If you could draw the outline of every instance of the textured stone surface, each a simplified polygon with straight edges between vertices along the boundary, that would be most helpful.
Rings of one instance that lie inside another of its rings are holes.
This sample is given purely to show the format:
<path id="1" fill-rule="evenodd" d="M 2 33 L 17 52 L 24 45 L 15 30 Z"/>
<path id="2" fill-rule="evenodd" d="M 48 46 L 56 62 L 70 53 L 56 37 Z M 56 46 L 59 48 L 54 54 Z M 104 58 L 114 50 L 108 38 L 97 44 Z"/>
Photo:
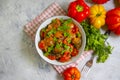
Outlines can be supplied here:
<path id="1" fill-rule="evenodd" d="M 63 9 L 67 11 L 67 6 L 71 0 L 0 0 L 0 80 L 62 80 L 62 77 L 58 75 L 51 65 L 44 62 L 36 52 L 34 44 L 30 39 L 23 31 L 23 27 L 26 23 L 30 21 L 43 11 L 49 5 L 53 2 L 57 2 L 61 5 Z M 113 34 L 112 33 L 108 40 L 112 46 L 114 46 L 113 54 L 110 57 L 104 64 L 97 64 L 95 63 L 90 72 L 88 75 L 88 80 L 120 80 L 120 37 L 116 36 Z M 113 1 L 114 0 L 111 0 L 111 1 L 104 5 L 105 6 L 107 10 L 114 8 Z"/>

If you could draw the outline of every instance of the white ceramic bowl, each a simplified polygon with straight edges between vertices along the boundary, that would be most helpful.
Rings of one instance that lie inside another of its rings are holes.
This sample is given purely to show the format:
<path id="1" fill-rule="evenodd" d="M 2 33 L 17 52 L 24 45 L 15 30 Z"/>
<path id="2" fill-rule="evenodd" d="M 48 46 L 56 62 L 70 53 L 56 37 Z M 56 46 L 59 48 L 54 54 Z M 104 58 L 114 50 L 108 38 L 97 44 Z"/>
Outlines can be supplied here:
<path id="1" fill-rule="evenodd" d="M 59 62 L 56 60 L 51 60 L 47 58 L 47 57 L 43 55 L 43 51 L 38 47 L 38 44 L 40 40 L 40 33 L 41 29 L 45 27 L 49 24 L 50 24 L 53 19 L 57 18 L 61 19 L 59 18 L 68 19 L 71 17 L 65 16 L 55 16 L 53 17 L 52 17 L 48 19 L 40 25 L 36 33 L 35 40 L 35 44 L 37 51 L 42 58 L 43 59 L 46 61 L 51 64 L 58 65 L 64 65 L 69 64 L 76 61 L 81 55 L 84 50 L 86 42 L 86 36 L 84 31 L 82 27 L 76 20 L 72 19 L 73 21 L 76 25 L 77 26 L 78 26 L 82 36 L 82 44 L 79 50 L 79 51 L 78 55 L 74 57 L 70 60 L 67 62 Z"/>

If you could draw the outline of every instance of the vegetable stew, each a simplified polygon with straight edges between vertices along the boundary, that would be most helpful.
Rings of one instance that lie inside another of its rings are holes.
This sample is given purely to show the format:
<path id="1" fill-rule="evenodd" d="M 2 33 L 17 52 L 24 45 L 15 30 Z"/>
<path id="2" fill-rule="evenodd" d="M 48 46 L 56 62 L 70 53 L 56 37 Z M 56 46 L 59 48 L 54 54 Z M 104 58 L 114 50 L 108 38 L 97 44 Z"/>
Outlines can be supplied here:
<path id="1" fill-rule="evenodd" d="M 77 55 L 79 50 L 81 46 L 82 40 L 81 41 L 82 37 L 78 27 L 75 25 L 71 18 L 67 19 L 65 19 L 65 20 L 61 18 L 62 19 L 55 18 L 57 19 L 53 19 L 50 24 L 48 24 L 45 28 L 41 29 L 40 33 L 40 37 L 41 39 L 38 44 L 39 48 L 42 49 L 43 52 L 45 56 L 51 60 L 56 60 L 60 62 L 66 62 L 68 61 L 73 57 Z"/>

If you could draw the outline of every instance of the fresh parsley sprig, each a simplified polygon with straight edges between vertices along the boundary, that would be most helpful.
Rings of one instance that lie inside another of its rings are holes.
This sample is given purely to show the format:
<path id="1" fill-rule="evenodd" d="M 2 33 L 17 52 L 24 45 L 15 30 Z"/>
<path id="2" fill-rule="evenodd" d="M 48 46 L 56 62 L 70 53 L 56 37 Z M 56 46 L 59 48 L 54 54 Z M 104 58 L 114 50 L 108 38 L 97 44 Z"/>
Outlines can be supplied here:
<path id="1" fill-rule="evenodd" d="M 109 57 L 109 53 L 110 55 L 112 51 L 112 48 L 109 43 L 105 41 L 108 36 L 108 35 L 101 34 L 100 30 L 98 29 L 97 29 L 87 21 L 83 21 L 81 24 L 86 34 L 86 45 L 85 50 L 92 50 L 90 49 L 94 50 L 94 55 L 98 56 L 97 57 L 97 62 L 100 63 L 104 63 L 107 59 Z"/>

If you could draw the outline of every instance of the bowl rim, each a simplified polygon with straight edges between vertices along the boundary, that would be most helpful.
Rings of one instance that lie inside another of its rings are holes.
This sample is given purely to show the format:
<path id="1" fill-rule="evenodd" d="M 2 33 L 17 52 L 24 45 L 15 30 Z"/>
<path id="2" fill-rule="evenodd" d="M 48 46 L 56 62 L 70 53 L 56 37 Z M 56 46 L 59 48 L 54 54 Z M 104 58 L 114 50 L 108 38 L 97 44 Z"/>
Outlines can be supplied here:
<path id="1" fill-rule="evenodd" d="M 51 17 L 47 19 L 42 23 L 41 24 L 38 28 L 35 35 L 35 46 L 38 53 L 41 57 L 42 59 L 51 64 L 56 65 L 66 65 L 74 62 L 79 58 L 80 58 L 81 55 L 85 48 L 86 42 L 86 35 L 83 28 L 82 27 L 79 22 L 78 22 L 74 19 L 70 17 L 66 16 L 55 16 Z M 67 19 L 71 18 L 73 21 L 77 26 L 80 30 L 82 37 L 82 44 L 79 50 L 79 52 L 77 56 L 73 57 L 72 58 L 70 61 L 64 62 L 60 62 L 56 60 L 51 60 L 47 58 L 47 57 L 43 55 L 43 51 L 38 47 L 38 43 L 40 40 L 40 30 L 45 27 L 54 19 L 56 18 L 61 19 L 59 18 Z"/>

